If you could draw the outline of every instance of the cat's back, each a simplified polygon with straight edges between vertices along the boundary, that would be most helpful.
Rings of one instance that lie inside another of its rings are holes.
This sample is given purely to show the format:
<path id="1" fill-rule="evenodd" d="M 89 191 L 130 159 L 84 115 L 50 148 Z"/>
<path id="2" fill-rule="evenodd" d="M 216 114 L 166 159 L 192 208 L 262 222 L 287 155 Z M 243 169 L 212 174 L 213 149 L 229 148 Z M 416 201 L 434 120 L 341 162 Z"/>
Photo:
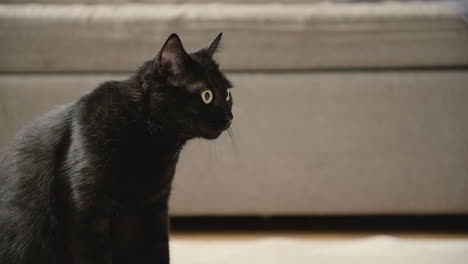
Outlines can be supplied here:
<path id="1" fill-rule="evenodd" d="M 49 241 L 41 241 L 40 234 L 46 230 L 52 231 L 49 224 L 54 222 L 53 204 L 57 201 L 53 193 L 54 183 L 62 161 L 65 157 L 70 139 L 71 122 L 73 114 L 74 104 L 69 104 L 57 108 L 41 116 L 19 132 L 13 142 L 0 158 L 0 234 L 0 262 L 5 261 L 20 263 L 26 263 L 25 256 L 33 255 L 31 248 L 35 244 L 39 243 L 47 245 Z"/>
<path id="2" fill-rule="evenodd" d="M 10 145 L 0 156 L 0 182 L 10 178 L 16 173 L 21 172 L 26 166 L 29 170 L 36 165 L 39 166 L 48 160 L 53 159 L 59 146 L 68 144 L 64 141 L 68 137 L 71 127 L 71 122 L 74 106 L 74 104 L 67 104 L 56 108 L 44 114 L 19 131 Z M 28 166 L 24 163 L 29 163 Z"/>

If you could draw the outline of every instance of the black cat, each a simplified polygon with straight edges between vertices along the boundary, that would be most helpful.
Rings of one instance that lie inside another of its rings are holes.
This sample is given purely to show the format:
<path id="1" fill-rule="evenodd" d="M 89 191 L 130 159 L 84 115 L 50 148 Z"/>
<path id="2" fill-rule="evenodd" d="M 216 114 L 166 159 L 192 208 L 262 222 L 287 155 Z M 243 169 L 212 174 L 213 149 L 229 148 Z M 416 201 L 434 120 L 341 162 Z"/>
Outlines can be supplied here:
<path id="1" fill-rule="evenodd" d="M 230 92 L 231 84 L 221 72 L 212 57 L 218 46 L 221 34 L 206 48 L 190 54 L 185 51 L 177 34 L 172 34 L 167 40 L 156 58 L 143 64 L 132 77 L 124 81 L 110 81 L 103 83 L 92 92 L 81 97 L 78 101 L 46 114 L 22 131 L 0 162 L 0 263 L 72 263 L 76 264 L 107 263 L 169 263 L 168 236 L 168 201 L 176 165 L 182 148 L 187 141 L 194 138 L 215 139 L 230 126 L 232 119 L 232 98 Z"/>

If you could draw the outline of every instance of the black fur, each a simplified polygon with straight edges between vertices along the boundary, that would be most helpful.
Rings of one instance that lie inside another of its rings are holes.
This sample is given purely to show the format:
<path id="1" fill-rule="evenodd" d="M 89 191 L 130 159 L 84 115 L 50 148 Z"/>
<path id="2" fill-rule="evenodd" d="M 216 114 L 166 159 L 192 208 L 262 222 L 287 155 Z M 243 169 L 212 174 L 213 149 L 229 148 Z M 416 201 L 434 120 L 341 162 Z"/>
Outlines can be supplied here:
<path id="1" fill-rule="evenodd" d="M 77 264 L 106 263 L 169 263 L 168 236 L 168 201 L 176 165 L 182 148 L 187 141 L 194 138 L 216 139 L 229 126 L 232 119 L 232 99 L 226 100 L 231 84 L 219 70 L 211 55 L 217 47 L 220 36 L 208 47 L 192 54 L 186 53 L 177 35 L 173 34 L 168 39 L 155 59 L 145 62 L 129 80 L 106 82 L 75 102 L 48 113 L 18 134 L 16 140 L 0 161 L 0 263 L 73 263 Z M 200 94 L 208 89 L 214 93 L 214 100 L 209 104 L 204 103 Z"/>

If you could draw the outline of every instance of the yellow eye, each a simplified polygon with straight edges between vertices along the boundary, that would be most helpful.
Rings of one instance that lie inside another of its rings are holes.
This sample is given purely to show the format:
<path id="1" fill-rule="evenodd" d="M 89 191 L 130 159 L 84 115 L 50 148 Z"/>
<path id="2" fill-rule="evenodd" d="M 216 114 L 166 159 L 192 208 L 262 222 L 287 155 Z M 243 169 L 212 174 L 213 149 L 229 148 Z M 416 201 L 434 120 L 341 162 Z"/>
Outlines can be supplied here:
<path id="1" fill-rule="evenodd" d="M 228 102 L 231 98 L 231 94 L 230 89 L 227 89 L 227 95 L 226 99 Z"/>
<path id="2" fill-rule="evenodd" d="M 210 104 L 212 102 L 213 98 L 213 93 L 209 90 L 207 90 L 201 93 L 202 100 L 203 100 L 205 104 Z"/>

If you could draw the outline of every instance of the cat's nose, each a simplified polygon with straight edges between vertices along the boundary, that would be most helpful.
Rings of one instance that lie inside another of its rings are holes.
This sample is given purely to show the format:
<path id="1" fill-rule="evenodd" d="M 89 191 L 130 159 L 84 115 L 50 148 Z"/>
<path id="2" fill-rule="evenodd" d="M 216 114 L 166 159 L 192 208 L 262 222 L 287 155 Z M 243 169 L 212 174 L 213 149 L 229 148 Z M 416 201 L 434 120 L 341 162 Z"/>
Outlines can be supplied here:
<path id="1" fill-rule="evenodd" d="M 229 113 L 225 113 L 224 116 L 224 121 L 226 125 L 227 128 L 231 123 L 233 119 L 233 116 L 231 112 L 227 112 Z"/>

